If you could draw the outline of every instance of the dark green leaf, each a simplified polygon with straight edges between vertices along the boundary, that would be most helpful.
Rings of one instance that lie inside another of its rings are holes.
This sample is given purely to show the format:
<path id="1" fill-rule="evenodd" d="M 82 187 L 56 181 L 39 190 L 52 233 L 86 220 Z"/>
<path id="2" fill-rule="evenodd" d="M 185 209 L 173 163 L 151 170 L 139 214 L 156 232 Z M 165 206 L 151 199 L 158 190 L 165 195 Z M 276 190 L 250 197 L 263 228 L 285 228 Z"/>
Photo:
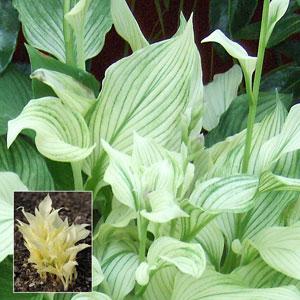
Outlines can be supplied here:
<path id="1" fill-rule="evenodd" d="M 221 30 L 230 37 L 234 36 L 234 33 L 238 31 L 245 26 L 250 22 L 253 15 L 257 6 L 258 0 L 228 0 L 224 1 L 216 0 L 210 0 L 210 13 L 209 17 L 210 21 L 210 27 L 212 30 L 219 29 Z"/>
<path id="2" fill-rule="evenodd" d="M 205 138 L 206 146 L 210 146 L 225 139 L 225 138 L 235 134 L 241 131 L 247 127 L 248 103 L 248 98 L 246 94 L 238 96 L 232 103 L 227 111 L 222 115 L 219 123 L 217 127 L 212 130 Z M 274 91 L 269 93 L 261 93 L 259 99 L 257 110 L 256 118 L 256 122 L 259 122 L 275 108 L 276 102 L 276 96 Z M 292 102 L 292 95 L 280 94 L 280 99 L 284 104 L 288 109 Z"/>
<path id="3" fill-rule="evenodd" d="M 296 14 L 292 14 L 294 15 L 288 15 L 281 19 L 276 25 L 270 39 L 268 44 L 268 48 L 274 47 L 275 46 L 281 42 L 285 40 L 292 35 L 300 32 L 300 15 Z"/>
<path id="4" fill-rule="evenodd" d="M 3 135 L 0 139 L 0 171 L 11 171 L 17 173 L 21 179 L 24 184 L 31 190 L 49 190 L 53 189 L 53 180 L 48 168 L 44 159 L 35 149 L 32 145 L 23 138 L 19 137 L 12 145 L 9 150 L 7 147 L 6 140 Z"/>
<path id="5" fill-rule="evenodd" d="M 7 131 L 7 122 L 12 119 L 16 117 L 21 112 L 23 108 L 32 97 L 31 88 L 31 83 L 29 77 L 24 75 L 20 72 L 11 64 L 6 70 L 0 78 L 0 104 L 1 108 L 0 119 L 0 135 L 4 135 Z"/>
<path id="6" fill-rule="evenodd" d="M 296 63 L 299 65 L 300 63 L 300 54 L 299 56 L 300 50 L 300 45 L 299 41 L 289 40 L 279 44 L 275 49 L 286 56 L 290 58 Z"/>
<path id="7" fill-rule="evenodd" d="M 99 91 L 99 83 L 94 76 L 82 70 L 78 69 L 74 67 L 61 62 L 55 59 L 40 52 L 31 46 L 27 45 L 27 49 L 30 59 L 32 67 L 32 72 L 37 69 L 42 68 L 46 69 L 60 72 L 70 76 L 77 80 L 94 91 L 96 97 Z M 38 98 L 51 95 L 55 95 L 51 88 L 45 84 L 39 81 L 34 79 L 32 82 L 34 97 Z"/>
<path id="8" fill-rule="evenodd" d="M 237 39 L 250 40 L 259 40 L 261 22 L 255 22 L 257 23 L 252 23 L 247 25 L 240 30 L 235 34 L 235 38 Z"/>
<path id="9" fill-rule="evenodd" d="M 52 175 L 54 181 L 54 185 L 56 190 L 73 190 L 74 186 L 73 175 L 70 163 L 65 163 L 53 161 L 46 158 L 46 162 L 49 170 Z"/>
<path id="10" fill-rule="evenodd" d="M 13 54 L 15 50 L 19 29 L 19 24 L 18 15 L 17 11 L 13 8 L 11 0 L 0 0 L 0 74 L 4 71 L 10 62 Z"/>
<path id="11" fill-rule="evenodd" d="M 295 100 L 300 98 L 300 67 L 292 65 L 284 65 L 266 74 L 263 78 L 261 86 L 261 90 L 266 91 L 273 90 L 277 88 L 279 92 L 289 94 L 293 94 Z"/>
<path id="12" fill-rule="evenodd" d="M 37 300 L 37 294 L 27 293 L 13 293 L 13 261 L 12 256 L 8 256 L 5 260 L 1 262 L 0 266 L 1 272 L 0 293 L 0 299 L 3 300 Z"/>

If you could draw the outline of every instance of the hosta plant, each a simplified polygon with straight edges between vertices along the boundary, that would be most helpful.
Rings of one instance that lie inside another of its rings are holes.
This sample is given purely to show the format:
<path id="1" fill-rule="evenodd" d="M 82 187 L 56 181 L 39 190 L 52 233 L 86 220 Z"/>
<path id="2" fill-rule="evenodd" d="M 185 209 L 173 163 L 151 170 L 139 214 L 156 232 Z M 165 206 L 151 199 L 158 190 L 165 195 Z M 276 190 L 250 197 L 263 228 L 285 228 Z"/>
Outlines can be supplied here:
<path id="1" fill-rule="evenodd" d="M 152 44 L 147 41 L 125 0 L 98 1 L 92 0 L 68 1 L 15 1 L 27 41 L 32 65 L 33 99 L 26 104 L 18 116 L 9 119 L 7 130 L 7 146 L 13 148 L 27 136 L 41 154 L 65 172 L 71 165 L 75 188 L 94 191 L 94 207 L 99 213 L 93 236 L 93 293 L 74 295 L 73 300 L 78 299 L 213 300 L 241 299 L 282 300 L 300 299 L 300 202 L 299 198 L 300 184 L 299 161 L 300 137 L 300 105 L 295 105 L 289 110 L 290 96 L 274 90 L 267 94 L 259 92 L 266 47 L 276 25 L 288 9 L 289 0 L 264 0 L 259 44 L 257 56 L 252 56 L 239 44 L 231 40 L 220 30 L 215 31 L 201 42 L 217 42 L 233 57 L 236 64 L 224 74 L 217 74 L 212 82 L 204 86 L 202 79 L 201 57 L 195 43 L 192 15 L 187 21 L 183 15 L 177 32 L 169 39 Z M 112 23 L 121 37 L 127 41 L 133 53 L 110 66 L 107 70 L 99 93 L 93 77 L 86 70 L 86 61 L 101 50 L 104 35 Z M 214 138 L 212 131 L 222 125 L 227 139 Z M 53 179 L 50 185 L 60 186 L 59 174 L 52 169 Z M 110 13 L 99 17 L 101 5 L 105 8 L 110 7 Z M 232 114 L 233 110 L 245 107 L 246 114 Z M 48 10 L 55 12 L 51 17 L 37 13 Z M 243 80 L 246 94 L 238 96 Z M 41 54 L 37 49 L 45 51 L 58 59 Z M 35 130 L 34 135 L 23 129 Z M 231 130 L 237 134 L 227 134 Z"/>
<path id="2" fill-rule="evenodd" d="M 90 246 L 84 243 L 77 243 L 81 240 L 85 238 L 89 235 L 90 231 L 84 228 L 89 224 L 76 224 L 68 225 L 68 219 L 62 220 L 59 214 L 59 209 L 53 209 L 52 204 L 52 200 L 48 194 L 40 203 L 38 207 L 35 211 L 34 215 L 22 209 L 23 214 L 28 222 L 27 224 L 18 220 L 18 230 L 22 233 L 25 245 L 29 252 L 29 257 L 28 262 L 32 264 L 42 279 L 46 279 L 48 274 L 54 274 L 62 283 L 66 291 L 69 285 L 77 278 L 77 274 L 76 267 L 78 264 L 76 260 L 77 253 Z"/>

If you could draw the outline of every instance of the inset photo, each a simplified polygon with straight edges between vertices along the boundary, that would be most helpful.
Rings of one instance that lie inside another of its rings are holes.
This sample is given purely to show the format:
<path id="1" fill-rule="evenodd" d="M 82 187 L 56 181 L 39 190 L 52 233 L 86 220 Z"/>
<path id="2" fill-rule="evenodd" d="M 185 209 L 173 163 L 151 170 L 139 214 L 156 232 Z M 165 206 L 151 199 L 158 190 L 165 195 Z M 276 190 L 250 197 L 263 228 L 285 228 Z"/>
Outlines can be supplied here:
<path id="1" fill-rule="evenodd" d="M 91 292 L 92 286 L 92 192 L 14 192 L 14 292 Z"/>

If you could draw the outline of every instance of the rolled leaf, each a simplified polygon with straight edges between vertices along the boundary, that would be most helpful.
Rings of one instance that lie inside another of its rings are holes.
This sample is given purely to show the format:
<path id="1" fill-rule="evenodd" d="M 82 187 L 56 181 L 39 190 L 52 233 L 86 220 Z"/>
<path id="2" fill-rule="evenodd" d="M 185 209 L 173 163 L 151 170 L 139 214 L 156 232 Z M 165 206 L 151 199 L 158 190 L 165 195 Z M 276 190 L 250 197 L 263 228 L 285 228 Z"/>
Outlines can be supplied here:
<path id="1" fill-rule="evenodd" d="M 252 78 L 252 75 L 256 67 L 257 58 L 255 57 L 249 56 L 245 49 L 237 43 L 232 41 L 228 38 L 225 36 L 223 32 L 219 30 L 215 30 L 214 32 L 204 39 L 203 38 L 202 43 L 207 42 L 214 42 L 218 43 L 223 46 L 228 53 L 234 58 L 238 59 L 244 72 L 248 78 Z"/>
<path id="2" fill-rule="evenodd" d="M 21 131 L 26 128 L 34 130 L 36 133 L 35 141 L 38 149 L 42 154 L 52 160 L 70 162 L 79 161 L 90 155 L 93 150 L 93 146 L 91 146 L 89 134 L 87 126 L 82 116 L 77 112 L 73 112 L 67 107 L 63 105 L 59 99 L 51 97 L 48 97 L 30 101 L 25 107 L 20 115 L 15 119 L 9 121 L 8 128 L 7 143 L 9 147 L 13 142 Z"/>

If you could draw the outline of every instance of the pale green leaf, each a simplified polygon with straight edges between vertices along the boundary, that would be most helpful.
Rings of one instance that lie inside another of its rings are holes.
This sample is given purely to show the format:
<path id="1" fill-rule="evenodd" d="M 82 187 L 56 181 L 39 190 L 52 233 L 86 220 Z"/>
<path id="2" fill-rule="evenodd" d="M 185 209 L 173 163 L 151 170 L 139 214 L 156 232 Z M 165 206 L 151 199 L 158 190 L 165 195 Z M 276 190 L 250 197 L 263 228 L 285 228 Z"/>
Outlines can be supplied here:
<path id="1" fill-rule="evenodd" d="M 93 287 L 97 286 L 103 281 L 104 277 L 103 273 L 101 269 L 101 265 L 100 264 L 95 256 L 92 256 L 92 273 L 93 271 L 92 278 L 93 280 L 92 285 Z"/>
<path id="2" fill-rule="evenodd" d="M 125 40 L 130 44 L 132 50 L 135 51 L 145 47 L 149 45 L 143 34 L 140 29 L 138 24 L 130 10 L 125 0 L 111 0 L 111 12 L 113 23 L 118 34 Z"/>
<path id="3" fill-rule="evenodd" d="M 141 135 L 153 138 L 158 144 L 170 150 L 180 150 L 181 136 L 179 129 L 180 117 L 190 98 L 190 83 L 194 68 L 196 48 L 194 43 L 192 22 L 190 21 L 182 35 L 169 40 L 151 45 L 138 51 L 114 64 L 107 70 L 99 100 L 91 117 L 90 126 L 93 140 L 98 146 L 88 161 L 92 176 L 88 181 L 87 188 L 95 189 L 101 180 L 107 163 L 107 158 L 100 144 L 101 137 L 117 149 L 126 153 L 131 152 L 133 132 L 135 131 Z"/>
<path id="4" fill-rule="evenodd" d="M 153 222 L 161 223 L 165 223 L 177 218 L 184 217 L 189 217 L 189 215 L 182 210 L 176 202 L 176 199 L 173 194 L 167 191 L 159 190 L 151 192 L 147 196 L 148 200 L 151 207 L 151 212 L 144 210 L 141 211 L 141 215 L 145 218 Z"/>
<path id="5" fill-rule="evenodd" d="M 63 21 L 64 17 L 63 12 L 63 0 L 42 0 L 38 1 L 32 0 L 14 0 L 13 2 L 15 7 L 18 11 L 23 27 L 23 31 L 27 41 L 31 45 L 39 49 L 47 52 L 53 55 L 64 63 L 66 59 L 63 31 Z M 111 26 L 112 22 L 110 14 L 110 0 L 102 0 L 100 1 L 92 1 L 88 9 L 84 27 L 84 58 L 86 60 L 95 56 L 100 52 L 103 46 L 106 33 L 108 32 Z M 72 8 L 78 1 L 76 0 L 71 0 Z"/>
<path id="6" fill-rule="evenodd" d="M 138 176 L 138 171 L 132 162 L 131 157 L 118 151 L 114 149 L 108 144 L 104 141 L 101 142 L 107 154 L 109 155 L 110 161 L 108 168 L 106 170 L 104 177 L 104 181 L 110 184 L 112 187 L 113 192 L 118 201 L 131 208 L 138 211 L 141 194 L 141 182 Z"/>
<path id="7" fill-rule="evenodd" d="M 228 212 L 241 212 L 246 211 L 254 205 L 253 199 L 256 193 L 258 186 L 258 177 L 251 175 L 238 175 L 222 178 L 213 178 L 203 182 L 199 182 L 192 193 L 189 200 L 191 204 L 206 211 L 213 213 Z"/>
<path id="8" fill-rule="evenodd" d="M 96 292 L 92 292 L 90 293 L 82 293 L 76 294 L 73 298 L 72 296 L 72 300 L 111 300 L 111 298 L 107 295 L 102 293 Z"/>
<path id="9" fill-rule="evenodd" d="M 88 88 L 78 81 L 69 76 L 62 73 L 45 69 L 38 69 L 32 73 L 31 78 L 33 79 L 37 79 L 51 87 L 64 104 L 70 107 L 71 110 L 80 112 L 84 116 L 96 101 L 93 91 Z"/>
<path id="10" fill-rule="evenodd" d="M 13 239 L 14 235 L 13 231 L 14 225 L 14 221 L 13 217 L 14 213 L 14 208 L 13 204 L 14 198 L 14 191 L 26 191 L 27 187 L 21 181 L 17 174 L 10 172 L 0 172 L 0 204 L 1 208 L 0 213 L 0 262 L 4 260 L 7 255 L 13 254 Z"/>
<path id="11" fill-rule="evenodd" d="M 213 81 L 204 87 L 204 109 L 203 126 L 208 132 L 214 128 L 218 125 L 221 115 L 227 110 L 231 103 L 236 97 L 238 92 L 238 88 L 242 81 L 242 71 L 238 65 L 234 65 L 230 70 L 222 74 L 218 74 L 214 76 Z"/>
<path id="12" fill-rule="evenodd" d="M 259 163 L 262 165 L 262 168 L 266 169 L 284 155 L 288 153 L 300 149 L 300 121 L 299 117 L 300 111 L 300 105 L 298 104 L 293 106 L 290 111 L 286 119 L 282 129 L 280 133 L 275 136 L 264 144 L 261 150 L 261 154 Z"/>
<path id="13" fill-rule="evenodd" d="M 276 175 L 270 172 L 264 172 L 260 178 L 259 189 L 260 192 L 275 191 L 300 191 L 300 179 L 290 178 L 282 176 Z"/>
<path id="14" fill-rule="evenodd" d="M 42 99 L 31 100 L 25 107 L 20 115 L 15 119 L 9 121 L 8 126 L 7 143 L 9 147 L 13 142 L 21 131 L 26 128 L 34 130 L 36 133 L 35 141 L 38 149 L 42 154 L 52 160 L 69 162 L 74 161 L 80 161 L 89 155 L 93 150 L 93 146 L 91 146 L 88 128 L 82 116 L 77 112 L 72 112 L 68 107 L 63 105 L 59 99 L 51 97 L 41 98 Z"/>
<path id="15" fill-rule="evenodd" d="M 299 291 L 294 287 L 288 287 L 256 289 L 247 288 L 237 279 L 231 275 L 226 275 L 207 270 L 199 280 L 194 279 L 186 275 L 180 275 L 176 276 L 172 297 L 169 298 L 172 300 L 198 300 L 202 299 L 217 300 L 252 300 L 256 299 L 263 300 L 294 300 L 299 299 L 300 295 Z"/>
<path id="16" fill-rule="evenodd" d="M 143 267 L 146 265 L 142 265 L 142 271 L 140 268 L 139 271 L 150 272 L 155 269 L 158 269 L 164 266 L 173 265 L 177 267 L 180 271 L 193 277 L 198 278 L 202 275 L 206 265 L 206 260 L 204 251 L 199 244 L 189 243 L 185 243 L 169 237 L 161 237 L 153 242 L 148 251 L 147 258 L 147 262 L 150 267 Z M 140 272 L 138 279 L 139 278 L 146 279 L 147 277 L 146 275 L 142 276 Z M 145 279 L 139 284 L 146 284 Z"/>
<path id="17" fill-rule="evenodd" d="M 202 43 L 207 42 L 214 42 L 218 43 L 223 46 L 228 53 L 234 58 L 238 59 L 240 63 L 244 73 L 249 77 L 247 78 L 252 78 L 253 72 L 254 72 L 256 67 L 257 57 L 255 57 L 249 56 L 245 49 L 237 43 L 232 41 L 224 35 L 224 33 L 218 29 L 213 32 L 209 36 L 202 40 Z"/>
<path id="18" fill-rule="evenodd" d="M 300 226 L 292 226 L 290 227 L 273 227 L 267 228 L 258 233 L 252 241 L 254 247 L 259 251 L 260 255 L 265 262 L 273 268 L 278 271 L 286 275 L 296 279 L 300 280 Z"/>
<path id="19" fill-rule="evenodd" d="M 268 28 L 267 32 L 266 41 L 268 42 L 275 26 L 277 22 L 281 19 L 286 12 L 288 8 L 290 1 L 288 0 L 272 0 L 270 3 L 268 18 Z"/>

